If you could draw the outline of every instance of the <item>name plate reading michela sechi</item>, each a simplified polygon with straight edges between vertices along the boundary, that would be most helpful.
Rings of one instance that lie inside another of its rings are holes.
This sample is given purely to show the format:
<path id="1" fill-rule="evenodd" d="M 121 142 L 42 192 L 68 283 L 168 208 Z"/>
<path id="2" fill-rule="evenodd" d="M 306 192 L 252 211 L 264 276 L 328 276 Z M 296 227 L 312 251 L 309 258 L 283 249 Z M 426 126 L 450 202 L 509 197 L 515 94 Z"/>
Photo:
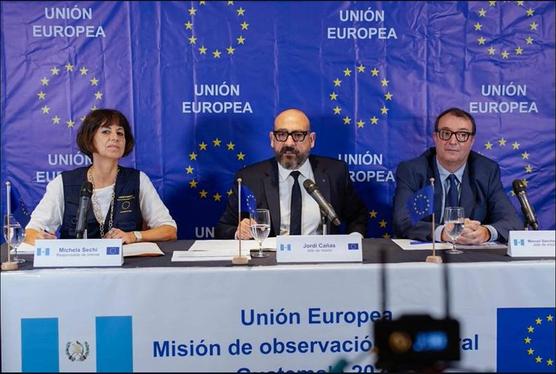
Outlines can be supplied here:
<path id="1" fill-rule="evenodd" d="M 92 267 L 119 266 L 123 265 L 122 239 L 56 239 L 54 240 L 37 240 L 35 245 L 34 258 L 34 267 Z"/>
<path id="2" fill-rule="evenodd" d="M 277 245 L 276 252 L 276 258 L 278 263 L 283 263 L 328 262 L 362 262 L 362 240 L 360 235 L 351 234 L 353 235 L 322 235 L 278 236 L 276 241 Z"/>

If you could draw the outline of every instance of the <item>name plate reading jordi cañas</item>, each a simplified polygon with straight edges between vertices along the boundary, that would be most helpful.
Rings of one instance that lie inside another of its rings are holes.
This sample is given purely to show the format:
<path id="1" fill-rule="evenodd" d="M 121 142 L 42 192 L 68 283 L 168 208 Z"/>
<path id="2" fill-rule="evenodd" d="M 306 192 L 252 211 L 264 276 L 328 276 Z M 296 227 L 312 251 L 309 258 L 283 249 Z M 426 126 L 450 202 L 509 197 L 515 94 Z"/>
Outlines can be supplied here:
<path id="1" fill-rule="evenodd" d="M 34 267 L 77 267 L 96 266 L 100 267 L 105 266 L 120 266 L 123 264 L 122 239 L 55 239 L 53 240 L 37 240 L 35 245 L 34 260 Z"/>
<path id="2" fill-rule="evenodd" d="M 276 237 L 276 259 L 278 263 L 289 263 L 294 262 L 298 263 L 309 262 L 362 262 L 362 241 L 360 235 L 310 235 L 292 236 L 287 235 Z"/>

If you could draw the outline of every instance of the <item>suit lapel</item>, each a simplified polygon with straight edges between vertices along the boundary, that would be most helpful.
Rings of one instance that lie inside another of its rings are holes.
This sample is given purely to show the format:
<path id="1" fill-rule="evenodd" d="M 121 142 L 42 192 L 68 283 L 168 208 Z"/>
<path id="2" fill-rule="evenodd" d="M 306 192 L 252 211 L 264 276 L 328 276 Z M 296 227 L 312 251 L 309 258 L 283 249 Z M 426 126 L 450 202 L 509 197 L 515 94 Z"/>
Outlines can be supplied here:
<path id="1" fill-rule="evenodd" d="M 272 230 L 276 236 L 280 235 L 280 229 L 281 219 L 279 190 L 278 175 L 278 169 L 276 161 L 272 160 L 271 162 L 270 160 L 271 166 L 268 173 L 264 177 L 263 183 L 264 185 L 265 197 L 271 216 L 271 224 Z"/>
<path id="2" fill-rule="evenodd" d="M 432 158 L 429 161 L 429 169 L 428 176 L 429 180 L 425 181 L 428 185 L 430 182 L 430 177 L 434 177 L 434 204 L 435 222 L 439 224 L 442 217 L 442 208 L 443 190 L 442 183 L 436 163 L 435 155 L 433 154 Z"/>
<path id="3" fill-rule="evenodd" d="M 311 156 L 310 161 L 314 176 L 315 182 L 324 198 L 329 202 L 332 203 L 331 199 L 330 182 L 329 178 L 325 170 L 319 161 Z"/>
<path id="4" fill-rule="evenodd" d="M 465 217 L 471 218 L 473 215 L 473 210 L 475 198 L 475 194 L 472 188 L 471 184 L 471 180 L 469 170 L 469 162 L 465 168 L 462 180 L 460 198 L 460 204 L 464 209 L 464 213 Z"/>

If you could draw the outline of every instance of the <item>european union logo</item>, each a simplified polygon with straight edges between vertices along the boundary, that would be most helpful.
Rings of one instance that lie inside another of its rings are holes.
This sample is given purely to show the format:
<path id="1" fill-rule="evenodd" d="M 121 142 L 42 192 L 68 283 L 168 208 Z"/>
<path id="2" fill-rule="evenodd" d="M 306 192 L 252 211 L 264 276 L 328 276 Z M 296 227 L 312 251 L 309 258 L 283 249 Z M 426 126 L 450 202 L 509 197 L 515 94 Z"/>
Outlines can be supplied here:
<path id="1" fill-rule="evenodd" d="M 411 195 L 406 204 L 412 224 L 414 225 L 423 218 L 427 216 L 432 214 L 434 209 L 434 194 L 433 189 L 431 185 L 426 185 L 426 186 L 417 191 L 412 195 Z"/>
<path id="2" fill-rule="evenodd" d="M 107 247 L 106 250 L 107 255 L 119 255 L 119 247 Z"/>
<path id="3" fill-rule="evenodd" d="M 348 243 L 348 250 L 358 250 L 359 248 L 358 244 L 356 243 Z"/>
<path id="4" fill-rule="evenodd" d="M 254 194 L 247 186 L 247 185 L 242 184 L 241 187 L 241 208 L 243 212 L 247 212 L 250 214 L 254 214 L 257 206 L 256 199 Z"/>
<path id="5" fill-rule="evenodd" d="M 555 316 L 556 308 L 497 308 L 497 371 L 502 372 L 555 372 Z"/>

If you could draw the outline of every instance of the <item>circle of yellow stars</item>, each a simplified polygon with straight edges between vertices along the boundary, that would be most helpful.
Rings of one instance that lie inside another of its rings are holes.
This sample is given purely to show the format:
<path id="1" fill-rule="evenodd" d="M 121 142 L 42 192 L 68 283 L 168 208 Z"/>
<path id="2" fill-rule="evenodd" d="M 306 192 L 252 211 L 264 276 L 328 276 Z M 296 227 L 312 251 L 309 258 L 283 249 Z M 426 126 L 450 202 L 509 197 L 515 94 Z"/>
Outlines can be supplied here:
<path id="1" fill-rule="evenodd" d="M 232 6 L 239 21 L 240 31 L 234 42 L 226 47 L 214 48 L 209 48 L 198 38 L 197 34 L 194 30 L 198 13 L 202 8 L 206 6 L 207 1 L 199 1 L 197 6 L 193 5 L 188 9 L 188 20 L 183 24 L 188 34 L 188 44 L 192 46 L 192 50 L 197 52 L 200 56 L 212 56 L 213 59 L 220 59 L 224 53 L 230 56 L 234 55 L 238 47 L 245 45 L 246 39 L 243 33 L 248 31 L 250 25 L 245 19 L 246 10 L 242 7 L 234 6 L 234 1 L 227 1 L 227 6 Z"/>
<path id="2" fill-rule="evenodd" d="M 380 221 L 378 221 L 378 216 L 379 212 L 377 210 L 373 209 L 369 212 L 369 216 L 371 220 L 373 223 L 375 219 L 378 224 L 379 228 L 384 229 L 382 230 L 387 230 L 387 227 L 388 223 L 382 216 Z M 391 235 L 387 232 L 386 232 L 381 236 L 385 239 L 390 239 Z"/>
<path id="3" fill-rule="evenodd" d="M 364 128 L 367 124 L 374 125 L 378 125 L 380 121 L 384 121 L 387 116 L 390 109 L 386 104 L 391 103 L 394 96 L 389 89 L 389 82 L 376 66 L 367 71 L 368 67 L 362 64 L 359 64 L 351 68 L 347 67 L 343 70 L 341 75 L 337 77 L 333 80 L 333 88 L 329 95 L 329 99 L 333 107 L 332 111 L 334 115 L 339 117 L 344 125 L 350 125 L 353 123 L 359 128 Z M 338 103 L 339 95 L 339 91 L 344 83 L 356 76 L 361 78 L 368 76 L 379 81 L 381 86 L 384 91 L 384 101 L 382 106 L 378 111 L 367 117 L 362 117 L 353 118 L 348 115 Z"/>
<path id="4" fill-rule="evenodd" d="M 68 62 L 68 63 L 63 66 L 54 66 L 49 69 L 49 74 L 43 76 L 40 80 L 40 91 L 36 94 L 39 103 L 41 114 L 50 118 L 51 123 L 54 125 L 59 125 L 63 124 L 67 126 L 67 128 L 73 128 L 76 123 L 76 118 L 64 118 L 53 112 L 52 108 L 48 105 L 49 94 L 47 90 L 56 79 L 61 79 L 65 73 L 68 78 L 72 75 L 77 75 L 79 79 L 83 79 L 88 80 L 88 84 L 93 90 L 93 104 L 90 108 L 91 111 L 97 109 L 97 104 L 100 104 L 103 98 L 103 94 L 99 87 L 99 79 L 93 74 L 89 74 L 89 69 L 85 66 L 79 67 Z M 82 115 L 79 119 L 83 121 L 86 115 Z"/>
<path id="5" fill-rule="evenodd" d="M 528 183 L 527 176 L 533 173 L 535 169 L 531 163 L 530 158 L 531 154 L 521 148 L 521 144 L 517 141 L 510 143 L 506 138 L 502 137 L 492 142 L 490 140 L 483 144 L 485 152 L 490 151 L 495 151 L 498 147 L 498 149 L 502 149 L 506 147 L 511 147 L 512 152 L 520 154 L 520 159 L 524 162 L 523 171 L 525 173 L 525 177 L 521 179 L 526 187 Z M 512 189 L 510 193 L 511 196 L 516 196 Z"/>
<path id="6" fill-rule="evenodd" d="M 526 350 L 528 356 L 531 356 L 535 363 L 542 365 L 543 363 L 547 366 L 552 367 L 554 366 L 554 357 L 543 357 L 536 353 L 533 345 L 534 341 L 534 337 L 535 329 L 542 325 L 544 319 L 537 317 L 534 324 L 529 325 L 527 328 L 527 332 L 526 336 L 523 340 L 524 344 L 528 347 Z M 548 314 L 545 318 L 547 324 L 554 322 L 554 317 L 552 314 Z M 551 328 L 549 329 L 554 329 L 553 325 Z"/>
<path id="7" fill-rule="evenodd" d="M 532 46 L 535 39 L 530 35 L 526 38 L 522 40 L 516 40 L 516 47 L 512 49 L 510 48 L 495 48 L 494 44 L 499 37 L 495 36 L 490 40 L 483 35 L 484 19 L 489 12 L 493 12 L 497 4 L 497 1 L 488 1 L 488 6 L 483 6 L 476 11 L 478 18 L 477 22 L 471 23 L 474 31 L 478 33 L 479 37 L 475 40 L 478 46 L 486 48 L 486 53 L 493 58 L 498 57 L 505 61 L 513 57 L 522 56 L 526 48 L 530 48 Z M 515 1 L 514 3 L 519 7 L 524 9 L 526 17 L 533 17 L 535 14 L 535 9 L 525 6 L 523 1 Z M 538 30 L 539 25 L 535 20 L 529 21 L 528 30 L 532 33 Z"/>
<path id="8" fill-rule="evenodd" d="M 221 202 L 224 195 L 230 196 L 232 193 L 232 188 L 222 194 L 218 191 L 211 194 L 208 190 L 199 186 L 199 174 L 195 172 L 196 167 L 191 164 L 192 162 L 196 162 L 202 154 L 209 151 L 210 146 L 213 150 L 224 149 L 231 154 L 235 154 L 236 161 L 245 161 L 247 155 L 241 151 L 236 151 L 236 144 L 231 141 L 227 143 L 223 142 L 220 138 L 216 137 L 208 143 L 203 141 L 197 145 L 196 149 L 188 154 L 188 159 L 191 163 L 185 168 L 186 175 L 191 175 L 192 179 L 188 181 L 189 189 L 201 189 L 197 192 L 200 199 L 211 200 L 215 202 Z M 197 177 L 193 177 L 196 173 Z"/>

